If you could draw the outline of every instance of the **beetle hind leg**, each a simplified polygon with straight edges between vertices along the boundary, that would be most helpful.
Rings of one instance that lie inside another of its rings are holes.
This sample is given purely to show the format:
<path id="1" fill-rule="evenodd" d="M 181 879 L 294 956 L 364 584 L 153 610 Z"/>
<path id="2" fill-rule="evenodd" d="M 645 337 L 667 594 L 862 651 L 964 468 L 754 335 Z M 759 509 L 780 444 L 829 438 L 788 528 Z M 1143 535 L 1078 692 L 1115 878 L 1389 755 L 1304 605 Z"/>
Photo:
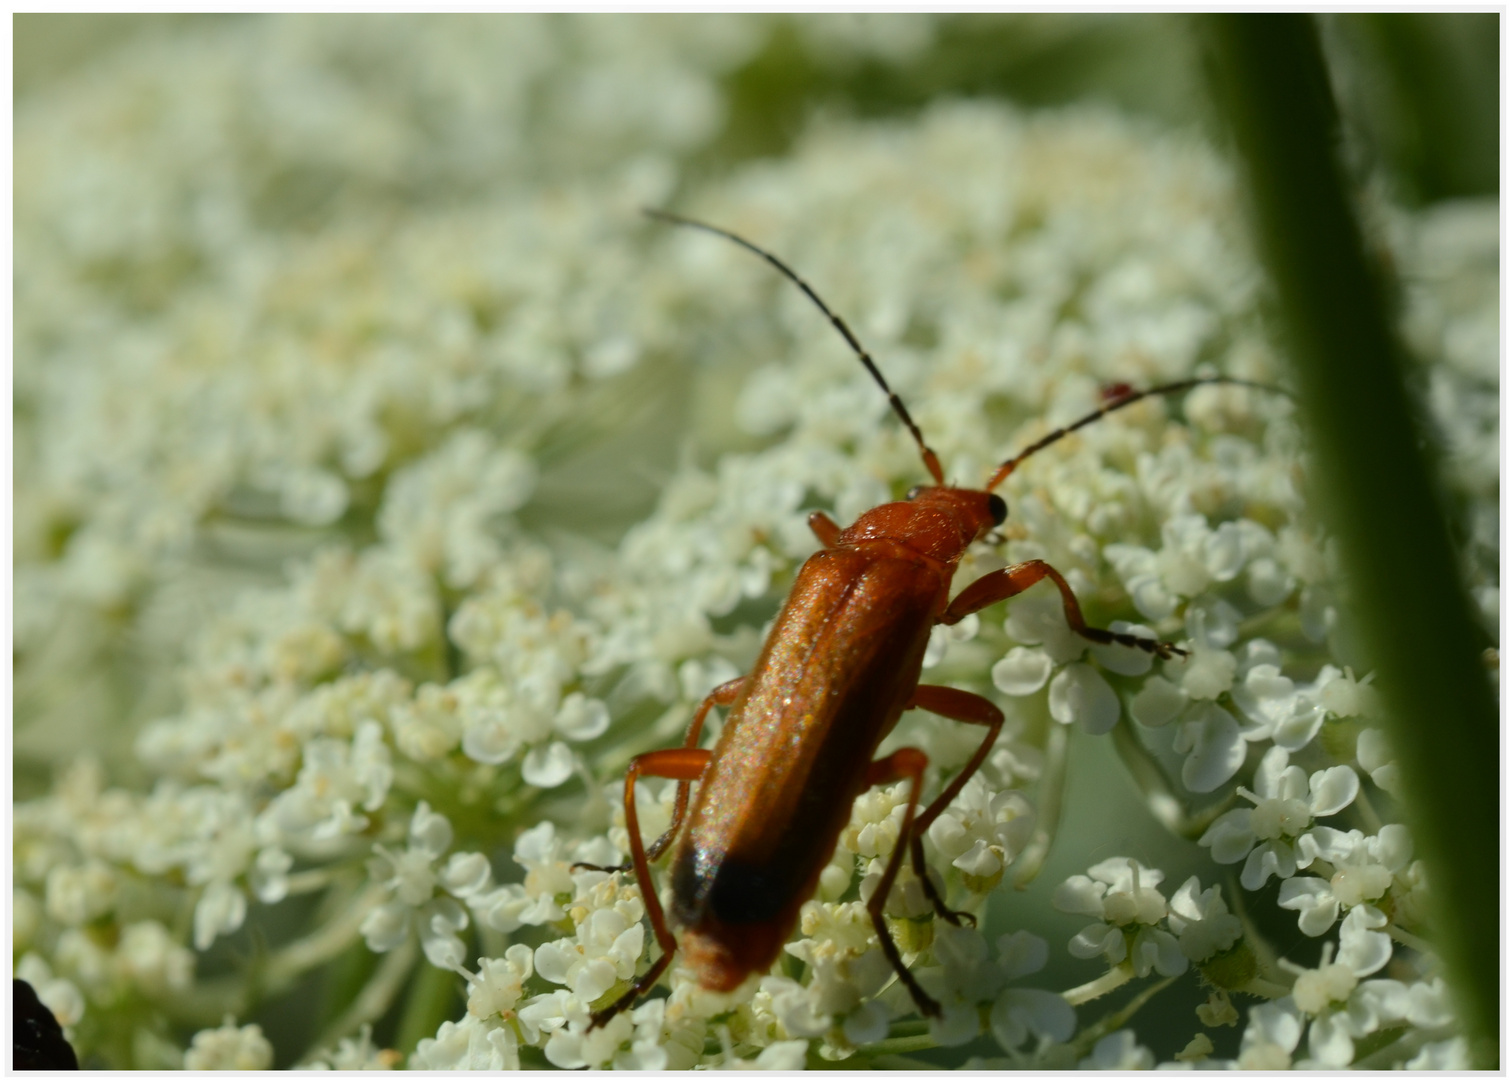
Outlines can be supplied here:
<path id="1" fill-rule="evenodd" d="M 971 757 L 948 786 L 917 819 L 910 832 L 909 844 L 915 870 L 936 913 L 954 926 L 967 925 L 973 927 L 978 922 L 973 914 L 949 908 L 927 874 L 922 843 L 922 835 L 952 802 L 989 755 L 1004 724 L 1004 715 L 996 705 L 980 695 L 951 687 L 918 685 L 907 706 L 921 708 L 948 719 L 988 727 L 987 734 Z"/>
<path id="2" fill-rule="evenodd" d="M 640 834 L 634 792 L 636 781 L 642 774 L 688 782 L 700 778 L 712 756 L 708 750 L 684 747 L 644 753 L 632 760 L 626 773 L 624 792 L 625 815 L 633 868 L 653 933 L 662 950 L 662 956 L 623 995 L 604 1008 L 592 1014 L 589 1030 L 601 1027 L 652 988 L 669 965 L 676 950 L 676 941 L 667 922 L 651 877 L 645 847 Z"/>
<path id="3" fill-rule="evenodd" d="M 746 678 L 742 676 L 717 686 L 702 701 L 690 724 L 683 744 L 685 749 L 696 749 L 706 717 L 713 705 L 728 707 L 734 702 Z M 646 853 L 647 862 L 656 862 L 670 845 L 679 829 L 687 809 L 691 779 L 680 779 L 671 822 L 666 831 L 651 844 Z M 571 869 L 584 869 L 608 872 L 626 872 L 634 868 L 633 863 L 602 865 L 579 862 L 572 864 Z M 646 773 L 646 775 L 661 775 L 656 773 Z"/>
<path id="4" fill-rule="evenodd" d="M 880 882 L 866 905 L 883 951 L 898 977 L 907 988 L 920 1013 L 924 1016 L 934 1018 L 941 1016 L 941 1007 L 921 986 L 903 962 L 898 948 L 885 922 L 884 908 L 907 851 L 906 843 L 898 843 L 890 858 Z M 913 748 L 903 748 L 885 758 L 872 762 L 866 777 L 868 784 L 873 785 L 904 778 L 911 779 L 910 792 L 900 835 L 905 838 L 912 828 L 920 794 L 922 776 L 929 760 L 923 751 Z"/>
<path id="5" fill-rule="evenodd" d="M 948 906 L 928 874 L 922 849 L 920 833 L 912 835 L 911 850 L 915 871 L 923 889 L 924 894 L 932 905 L 936 914 L 955 927 L 965 926 L 972 928 L 977 927 L 977 919 L 972 913 L 958 909 L 953 909 Z"/>

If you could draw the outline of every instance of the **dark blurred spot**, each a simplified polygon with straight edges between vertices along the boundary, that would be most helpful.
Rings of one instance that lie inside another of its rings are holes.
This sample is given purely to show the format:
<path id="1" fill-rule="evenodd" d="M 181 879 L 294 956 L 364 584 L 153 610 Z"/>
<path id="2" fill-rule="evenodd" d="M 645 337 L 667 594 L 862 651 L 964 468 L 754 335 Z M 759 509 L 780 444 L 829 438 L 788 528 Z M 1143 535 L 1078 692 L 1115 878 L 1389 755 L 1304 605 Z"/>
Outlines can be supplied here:
<path id="1" fill-rule="evenodd" d="M 25 980 L 13 979 L 13 1070 L 78 1070 L 78 1062 L 74 1051 L 64 1037 L 61 1027 L 49 1009 L 41 1003 L 32 987 Z"/>

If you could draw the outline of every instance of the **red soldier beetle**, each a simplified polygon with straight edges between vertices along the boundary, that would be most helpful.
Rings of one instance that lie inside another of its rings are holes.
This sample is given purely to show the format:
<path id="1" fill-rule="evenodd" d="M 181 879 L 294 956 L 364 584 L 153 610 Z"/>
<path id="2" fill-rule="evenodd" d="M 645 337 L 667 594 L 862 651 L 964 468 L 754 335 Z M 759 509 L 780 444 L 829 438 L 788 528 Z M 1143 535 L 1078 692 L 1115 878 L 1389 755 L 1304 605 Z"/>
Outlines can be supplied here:
<path id="1" fill-rule="evenodd" d="M 679 947 L 648 870 L 673 845 L 670 916 L 681 929 L 681 950 L 703 988 L 726 992 L 773 965 L 831 857 L 858 795 L 876 784 L 911 781 L 898 842 L 867 905 L 881 948 L 922 1014 L 937 1017 L 941 1009 L 906 966 L 884 920 L 884 907 L 908 851 L 925 895 L 938 915 L 956 926 L 974 916 L 949 909 L 927 875 L 921 837 L 985 761 L 1005 721 L 1002 711 L 985 697 L 961 689 L 919 684 L 923 656 L 934 624 L 949 625 L 1049 578 L 1059 591 L 1070 628 L 1090 642 L 1134 647 L 1165 658 L 1185 653 L 1169 643 L 1088 626 L 1067 580 L 1044 560 L 1032 560 L 989 572 L 949 599 L 953 575 L 967 548 L 1005 522 L 1008 507 L 994 490 L 1026 459 L 1082 427 L 1145 398 L 1216 383 L 1272 388 L 1229 377 L 1199 377 L 1138 391 L 1119 383 L 1107 389 L 1099 409 L 1042 437 L 999 466 L 980 490 L 948 486 L 938 458 L 857 337 L 804 280 L 776 256 L 725 229 L 666 212 L 646 210 L 652 218 L 716 234 L 764 258 L 820 308 L 867 370 L 918 447 L 933 484 L 914 487 L 905 500 L 872 508 L 846 529 L 819 510 L 808 521 L 823 547 L 804 563 L 750 673 L 715 688 L 697 708 L 682 746 L 639 754 L 626 770 L 624 804 L 632 863 L 618 867 L 578 867 L 634 871 L 661 955 L 620 998 L 593 1014 L 592 1027 L 600 1026 L 651 988 L 666 970 Z M 918 814 L 926 754 L 910 747 L 873 761 L 876 748 L 911 707 L 987 729 L 976 751 L 942 792 Z M 678 782 L 671 825 L 648 849 L 641 839 L 634 793 L 637 779 L 652 776 Z M 698 747 L 705 719 L 714 705 L 730 710 L 714 749 Z"/>

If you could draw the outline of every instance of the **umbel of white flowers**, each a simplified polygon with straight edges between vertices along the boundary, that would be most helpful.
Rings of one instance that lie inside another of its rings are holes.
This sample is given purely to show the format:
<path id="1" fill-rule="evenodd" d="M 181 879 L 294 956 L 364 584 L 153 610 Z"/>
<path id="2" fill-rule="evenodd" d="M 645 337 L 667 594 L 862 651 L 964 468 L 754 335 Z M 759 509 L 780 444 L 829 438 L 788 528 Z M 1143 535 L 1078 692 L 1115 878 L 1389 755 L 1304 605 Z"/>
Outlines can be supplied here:
<path id="1" fill-rule="evenodd" d="M 590 1030 L 592 1007 L 622 991 L 655 954 L 635 877 L 572 867 L 621 863 L 628 851 L 618 778 L 632 753 L 672 743 L 707 690 L 749 668 L 765 622 L 815 544 L 804 518 L 816 506 L 844 522 L 920 480 L 915 452 L 873 385 L 800 297 L 740 251 L 642 223 L 636 206 L 670 199 L 780 251 L 857 327 L 957 480 L 974 483 L 1010 449 L 1095 405 L 1103 384 L 1155 383 L 1210 369 L 1270 381 L 1276 369 L 1256 311 L 1261 289 L 1226 169 L 1209 147 L 1097 109 L 1031 114 L 988 102 L 938 105 L 905 122 L 819 122 L 787 153 L 708 181 L 684 166 L 722 130 L 724 74 L 764 47 L 776 22 L 745 19 L 282 20 L 188 29 L 134 46 L 16 112 L 16 615 L 18 747 L 61 765 L 50 792 L 14 807 L 14 962 L 82 1051 L 120 1067 L 268 1068 L 281 1032 L 255 1024 L 252 976 L 222 963 L 296 895 L 318 899 L 255 967 L 257 994 L 284 994 L 349 947 L 380 953 L 369 978 L 303 1059 L 311 1067 L 395 1067 L 403 1057 L 370 1034 L 424 964 L 445 975 L 421 984 L 468 1004 L 406 1056 L 413 1068 L 800 1066 L 814 1055 L 859 1067 L 920 1036 L 863 908 L 899 838 L 905 784 L 863 794 L 787 950 L 796 964 L 715 997 L 672 966 L 666 992 Z M 923 847 L 949 902 L 983 917 L 979 931 L 933 924 L 922 885 L 906 870 L 887 908 L 907 962 L 944 1010 L 921 1039 L 970 1048 L 974 1065 L 1131 1068 L 1155 1064 L 1138 1025 L 1241 1026 L 1229 1049 L 1241 1066 L 1465 1067 L 1465 1047 L 1422 939 L 1429 888 L 1391 801 L 1395 771 L 1368 673 L 1354 671 L 1327 542 L 1307 513 L 1303 446 L 1287 402 L 1231 387 L 1123 412 L 1040 455 L 1009 482 L 1006 539 L 966 557 L 961 583 L 1010 561 L 1047 558 L 1112 628 L 1184 642 L 1189 658 L 1165 661 L 1076 639 L 1054 594 L 1035 591 L 933 635 L 927 679 L 997 693 L 1010 721 L 987 765 L 928 830 Z M 1423 361 L 1453 483 L 1476 530 L 1466 561 L 1484 611 L 1497 619 L 1496 206 L 1409 216 L 1378 203 L 1373 225 L 1407 280 L 1405 328 Z M 1109 736 L 1158 822 L 1197 836 L 1212 862 L 1166 897 L 1163 871 L 1123 852 L 1027 891 L 1089 921 L 1064 941 L 1026 934 L 991 896 L 1034 878 L 1053 849 L 1071 742 Z M 813 19 L 792 23 L 821 64 L 925 52 L 929 20 Z M 972 753 L 978 731 L 911 714 L 892 738 L 929 754 L 931 791 Z M 1314 968 L 1270 963 L 1260 925 L 1291 917 L 1321 948 Z M 1156 1013 L 1157 991 L 1177 979 L 1203 979 L 1210 996 L 1192 1017 Z M 1140 979 L 1145 1007 L 1114 1032 L 1089 1002 Z M 638 813 L 647 836 L 668 825 L 675 786 L 642 784 Z M 613 500 L 644 473 L 663 478 L 650 509 Z M 301 226 L 300 177 L 326 192 L 318 229 Z M 1224 1064 L 1203 1032 L 1175 1057 L 1204 1068 Z M 609 545 L 594 520 L 617 507 L 635 524 Z"/>

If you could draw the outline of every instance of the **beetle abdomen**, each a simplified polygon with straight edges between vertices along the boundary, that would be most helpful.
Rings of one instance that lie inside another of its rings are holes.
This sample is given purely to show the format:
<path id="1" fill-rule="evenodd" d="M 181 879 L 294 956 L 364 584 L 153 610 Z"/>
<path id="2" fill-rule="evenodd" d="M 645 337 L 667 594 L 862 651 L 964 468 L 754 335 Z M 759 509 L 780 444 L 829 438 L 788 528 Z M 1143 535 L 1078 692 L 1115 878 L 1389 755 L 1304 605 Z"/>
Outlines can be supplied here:
<path id="1" fill-rule="evenodd" d="M 699 786 L 672 868 L 674 920 L 703 938 L 699 950 L 718 957 L 719 983 L 741 964 L 750 963 L 744 974 L 767 966 L 750 952 L 778 951 L 831 856 L 866 775 L 863 766 L 901 712 L 916 682 L 931 625 L 948 587 L 948 576 L 929 561 L 841 548 L 816 553 L 803 568 L 739 700 L 733 706 L 710 765 Z"/>

